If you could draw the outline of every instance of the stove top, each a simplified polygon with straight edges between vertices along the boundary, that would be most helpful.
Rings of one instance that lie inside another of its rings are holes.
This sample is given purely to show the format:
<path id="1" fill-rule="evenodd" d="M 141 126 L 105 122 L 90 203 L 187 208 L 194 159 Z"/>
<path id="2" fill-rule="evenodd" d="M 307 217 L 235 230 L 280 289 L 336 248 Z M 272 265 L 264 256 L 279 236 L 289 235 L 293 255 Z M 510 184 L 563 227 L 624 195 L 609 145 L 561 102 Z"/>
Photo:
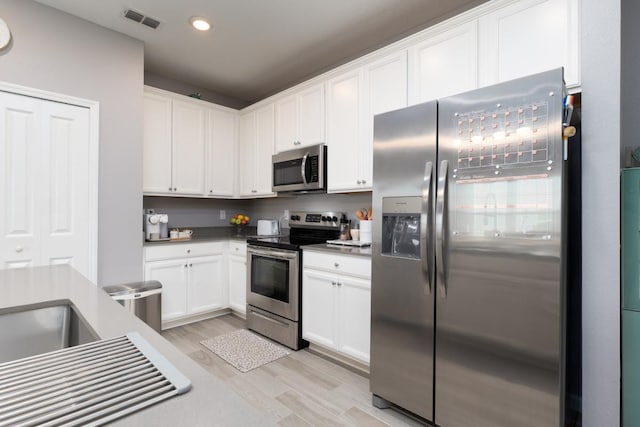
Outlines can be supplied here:
<path id="1" fill-rule="evenodd" d="M 290 230 L 290 234 L 282 236 L 252 236 L 247 239 L 247 243 L 255 245 L 292 250 L 300 250 L 302 246 L 311 244 L 324 243 L 328 240 L 338 239 L 340 231 L 340 220 L 346 218 L 345 214 L 341 212 L 293 212 L 289 218 Z"/>

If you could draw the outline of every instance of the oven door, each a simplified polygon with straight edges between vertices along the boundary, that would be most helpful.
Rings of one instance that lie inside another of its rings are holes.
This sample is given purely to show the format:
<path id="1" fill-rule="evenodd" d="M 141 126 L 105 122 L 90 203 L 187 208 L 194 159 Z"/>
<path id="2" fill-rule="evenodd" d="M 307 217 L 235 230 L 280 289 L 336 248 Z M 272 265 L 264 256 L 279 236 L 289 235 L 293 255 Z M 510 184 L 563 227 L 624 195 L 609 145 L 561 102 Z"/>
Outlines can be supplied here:
<path id="1" fill-rule="evenodd" d="M 247 303 L 253 306 L 294 321 L 299 321 L 299 252 L 258 246 L 247 245 Z"/>

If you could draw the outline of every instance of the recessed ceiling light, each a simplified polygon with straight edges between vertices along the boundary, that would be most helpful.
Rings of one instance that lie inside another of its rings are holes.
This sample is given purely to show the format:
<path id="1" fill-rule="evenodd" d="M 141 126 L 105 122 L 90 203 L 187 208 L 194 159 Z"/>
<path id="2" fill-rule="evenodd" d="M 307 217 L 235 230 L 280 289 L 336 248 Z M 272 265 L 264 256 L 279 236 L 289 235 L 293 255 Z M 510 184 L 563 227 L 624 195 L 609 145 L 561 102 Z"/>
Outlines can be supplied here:
<path id="1" fill-rule="evenodd" d="M 193 27 L 198 30 L 202 31 L 206 31 L 210 29 L 211 28 L 211 24 L 205 18 L 196 16 L 190 18 L 190 22 Z"/>

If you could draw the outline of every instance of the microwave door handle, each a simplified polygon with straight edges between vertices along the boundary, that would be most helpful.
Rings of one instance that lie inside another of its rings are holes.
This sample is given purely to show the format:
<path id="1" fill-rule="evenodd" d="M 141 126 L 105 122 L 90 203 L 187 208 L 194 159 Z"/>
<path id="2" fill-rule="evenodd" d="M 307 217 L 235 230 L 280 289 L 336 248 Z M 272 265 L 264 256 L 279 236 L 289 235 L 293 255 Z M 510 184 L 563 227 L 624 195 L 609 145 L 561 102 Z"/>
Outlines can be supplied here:
<path id="1" fill-rule="evenodd" d="M 305 187 L 309 185 L 308 184 L 306 177 L 306 163 L 308 158 L 310 154 L 308 151 L 303 157 L 302 159 L 301 168 L 301 176 Z"/>

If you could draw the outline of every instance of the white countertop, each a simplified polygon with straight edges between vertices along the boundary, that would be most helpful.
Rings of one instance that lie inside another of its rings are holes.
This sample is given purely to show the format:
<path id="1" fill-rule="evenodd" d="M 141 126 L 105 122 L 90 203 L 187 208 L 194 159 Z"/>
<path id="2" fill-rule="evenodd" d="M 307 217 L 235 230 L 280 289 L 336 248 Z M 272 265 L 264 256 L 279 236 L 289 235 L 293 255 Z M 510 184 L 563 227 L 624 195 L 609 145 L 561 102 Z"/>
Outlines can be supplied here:
<path id="1" fill-rule="evenodd" d="M 174 397 L 116 421 L 110 425 L 127 426 L 267 426 L 274 425 L 265 416 L 242 399 L 228 386 L 203 369 L 143 322 L 114 301 L 104 292 L 69 266 L 54 266 L 0 270 L 0 313 L 10 307 L 23 306 L 40 307 L 52 301 L 73 304 L 79 313 L 102 339 L 116 337 L 135 330 L 171 362 L 179 371 L 190 379 L 193 387 L 187 394 Z"/>

